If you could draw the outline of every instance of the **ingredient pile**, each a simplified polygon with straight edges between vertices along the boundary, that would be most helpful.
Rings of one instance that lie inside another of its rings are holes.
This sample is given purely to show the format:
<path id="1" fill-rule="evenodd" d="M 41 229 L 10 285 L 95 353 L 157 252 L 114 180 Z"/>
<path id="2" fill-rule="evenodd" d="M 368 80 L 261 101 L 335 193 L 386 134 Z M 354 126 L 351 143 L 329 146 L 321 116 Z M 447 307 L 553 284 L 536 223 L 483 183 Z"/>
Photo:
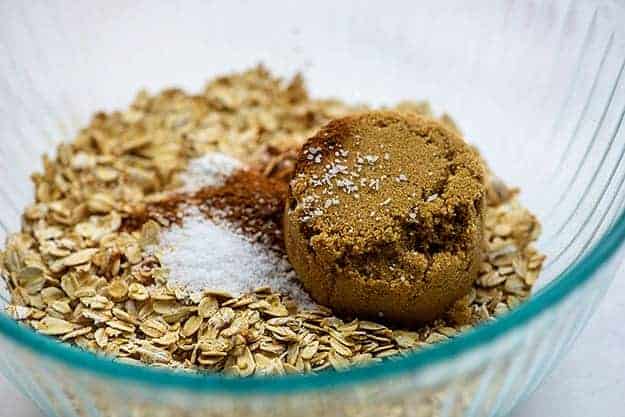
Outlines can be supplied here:
<path id="1" fill-rule="evenodd" d="M 96 114 L 72 142 L 59 145 L 55 157 L 44 156 L 44 171 L 32 174 L 36 201 L 24 210 L 22 231 L 9 236 L 0 254 L 0 270 L 12 297 L 7 313 L 42 333 L 91 351 L 104 353 L 124 362 L 243 376 L 294 373 L 339 369 L 380 360 L 452 338 L 460 332 L 512 309 L 528 297 L 545 258 L 531 246 L 540 234 L 540 223 L 517 201 L 517 190 L 507 187 L 484 167 L 476 151 L 465 144 L 452 120 L 445 115 L 434 121 L 427 102 L 404 102 L 380 112 L 334 100 L 309 98 L 300 75 L 284 82 L 260 66 L 245 72 L 215 78 L 196 96 L 172 88 L 154 96 L 142 91 L 126 111 Z M 432 170 L 432 178 L 420 177 L 402 157 L 402 144 L 389 137 L 380 142 L 375 126 L 431 137 L 433 147 L 422 168 Z M 444 193 L 457 176 L 463 197 L 455 202 Z M 470 209 L 448 224 L 442 221 L 467 201 Z M 310 262 L 306 241 L 328 256 Z M 401 221 L 402 235 L 385 236 L 383 231 L 398 226 Z M 343 139 L 329 150 L 324 135 Z M 340 222 L 347 228 L 334 230 Z"/>

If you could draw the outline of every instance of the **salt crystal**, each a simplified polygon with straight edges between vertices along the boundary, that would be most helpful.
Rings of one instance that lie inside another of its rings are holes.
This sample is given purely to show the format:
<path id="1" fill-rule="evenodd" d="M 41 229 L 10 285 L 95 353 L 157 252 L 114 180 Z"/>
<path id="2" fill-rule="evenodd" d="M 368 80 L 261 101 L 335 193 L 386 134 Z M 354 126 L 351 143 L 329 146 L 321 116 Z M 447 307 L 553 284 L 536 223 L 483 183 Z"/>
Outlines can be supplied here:
<path id="1" fill-rule="evenodd" d="M 377 191 L 379 190 L 380 186 L 380 180 L 378 179 L 370 179 L 369 183 L 369 187 L 374 190 Z"/>
<path id="2" fill-rule="evenodd" d="M 335 197 L 336 198 L 331 198 L 326 200 L 323 207 L 328 208 L 332 206 L 341 204 L 339 199 Z"/>
<path id="3" fill-rule="evenodd" d="M 431 195 L 426 199 L 426 202 L 431 202 L 437 199 L 439 194 L 435 193 Z"/>
<path id="4" fill-rule="evenodd" d="M 358 190 L 358 187 L 351 180 L 347 179 L 340 179 L 336 181 L 336 185 L 340 188 L 341 188 L 348 194 L 350 194 Z"/>
<path id="5" fill-rule="evenodd" d="M 240 161 L 222 153 L 210 153 L 198 158 L 191 160 L 186 171 L 182 174 L 181 178 L 184 184 L 183 190 L 189 192 L 195 191 L 204 187 L 210 187 L 221 186 L 228 177 L 237 170 L 243 168 L 243 165 Z"/>
<path id="6" fill-rule="evenodd" d="M 296 275 L 286 257 L 263 244 L 253 241 L 237 229 L 237 227 L 225 221 L 216 221 L 205 218 L 197 209 L 187 212 L 183 220 L 182 226 L 174 226 L 160 233 L 159 245 L 147 248 L 149 252 L 159 255 L 162 266 L 168 270 L 168 283 L 185 289 L 191 295 L 210 289 L 228 292 L 236 297 L 253 291 L 260 287 L 269 287 L 274 291 L 290 297 L 301 307 L 315 306 L 313 302 L 297 280 Z"/>
<path id="7" fill-rule="evenodd" d="M 376 163 L 378 161 L 379 157 L 375 155 L 365 155 L 364 158 L 368 163 L 368 164 L 372 165 Z"/>

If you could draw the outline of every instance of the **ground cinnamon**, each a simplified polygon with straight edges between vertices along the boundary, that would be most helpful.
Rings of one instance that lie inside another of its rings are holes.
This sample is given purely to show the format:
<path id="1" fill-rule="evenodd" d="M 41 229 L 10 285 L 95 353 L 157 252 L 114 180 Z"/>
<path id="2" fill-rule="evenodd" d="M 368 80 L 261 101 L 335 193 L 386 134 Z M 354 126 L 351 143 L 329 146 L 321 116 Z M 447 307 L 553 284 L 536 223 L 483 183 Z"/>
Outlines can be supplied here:
<path id="1" fill-rule="evenodd" d="M 176 193 L 160 201 L 136 208 L 135 212 L 124 220 L 123 227 L 127 230 L 138 230 L 147 220 L 152 219 L 162 223 L 171 223 L 180 224 L 185 210 L 191 207 L 196 207 L 208 218 L 215 218 L 224 219 L 237 226 L 248 236 L 280 249 L 284 247 L 281 226 L 287 187 L 287 183 L 283 176 L 278 179 L 270 178 L 255 170 L 239 170 L 227 178 L 222 186 L 212 187 L 205 187 L 190 193 Z M 284 170 L 279 171 L 284 175 Z"/>

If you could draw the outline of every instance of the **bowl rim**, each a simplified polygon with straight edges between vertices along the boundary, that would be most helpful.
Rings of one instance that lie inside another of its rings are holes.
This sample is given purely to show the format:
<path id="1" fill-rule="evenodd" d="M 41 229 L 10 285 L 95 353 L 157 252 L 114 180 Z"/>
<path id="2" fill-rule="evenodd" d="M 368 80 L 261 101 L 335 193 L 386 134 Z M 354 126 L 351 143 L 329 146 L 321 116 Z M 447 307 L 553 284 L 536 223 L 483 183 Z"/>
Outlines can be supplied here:
<path id="1" fill-rule="evenodd" d="M 200 393 L 241 395 L 250 394 L 272 395 L 331 389 L 363 383 L 370 383 L 383 378 L 395 377 L 436 365 L 447 360 L 456 359 L 463 355 L 494 342 L 513 330 L 521 327 L 562 302 L 575 290 L 591 279 L 595 272 L 611 259 L 625 240 L 625 212 L 621 212 L 617 221 L 580 261 L 564 270 L 558 277 L 526 302 L 497 319 L 469 330 L 444 343 L 437 344 L 422 350 L 412 352 L 401 358 L 338 372 L 331 371 L 312 374 L 277 376 L 256 376 L 248 378 L 230 377 L 218 374 L 203 374 L 126 364 L 105 356 L 92 353 L 59 341 L 55 338 L 39 334 L 29 327 L 14 320 L 5 314 L 0 314 L 0 334 L 33 352 L 74 369 L 121 381 L 144 385 L 158 389 L 178 389 Z"/>

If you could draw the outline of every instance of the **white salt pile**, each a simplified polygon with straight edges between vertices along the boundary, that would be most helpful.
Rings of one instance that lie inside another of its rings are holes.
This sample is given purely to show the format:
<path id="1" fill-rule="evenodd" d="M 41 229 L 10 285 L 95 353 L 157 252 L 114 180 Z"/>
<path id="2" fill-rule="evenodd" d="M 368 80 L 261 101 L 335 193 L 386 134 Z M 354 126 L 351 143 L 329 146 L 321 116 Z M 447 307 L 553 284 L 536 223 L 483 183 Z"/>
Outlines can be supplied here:
<path id="1" fill-rule="evenodd" d="M 159 256 L 162 266 L 168 269 L 168 281 L 172 284 L 186 289 L 190 294 L 209 289 L 227 292 L 236 297 L 262 287 L 269 287 L 274 291 L 290 297 L 301 307 L 311 307 L 315 305 L 298 281 L 294 272 L 285 254 L 278 253 L 265 244 L 257 242 L 248 237 L 235 225 L 223 220 L 209 220 L 197 209 L 189 209 L 186 213 L 181 227 L 174 225 L 161 233 L 158 246 L 147 250 Z M 239 161 L 222 153 L 212 153 L 191 161 L 187 169 L 182 175 L 185 191 L 193 191 L 206 186 L 221 186 L 230 175 L 245 166 Z"/>
<path id="2" fill-rule="evenodd" d="M 183 191 L 193 191 L 203 187 L 218 186 L 222 185 L 226 178 L 239 169 L 243 168 L 243 164 L 236 159 L 222 153 L 210 153 L 198 158 L 191 160 L 187 169 L 182 175 L 181 178 L 184 184 Z"/>
<path id="3" fill-rule="evenodd" d="M 262 287 L 269 287 L 274 291 L 290 297 L 301 307 L 315 305 L 300 285 L 292 268 L 285 256 L 275 252 L 266 246 L 252 241 L 228 223 L 206 219 L 198 210 L 191 210 L 184 219 L 182 226 L 174 226 L 161 233 L 159 245 L 161 264 L 169 270 L 168 281 L 176 286 L 182 287 L 191 293 L 196 293 L 208 289 L 224 291 L 236 297 Z M 155 252 L 156 247 L 150 250 Z"/>

